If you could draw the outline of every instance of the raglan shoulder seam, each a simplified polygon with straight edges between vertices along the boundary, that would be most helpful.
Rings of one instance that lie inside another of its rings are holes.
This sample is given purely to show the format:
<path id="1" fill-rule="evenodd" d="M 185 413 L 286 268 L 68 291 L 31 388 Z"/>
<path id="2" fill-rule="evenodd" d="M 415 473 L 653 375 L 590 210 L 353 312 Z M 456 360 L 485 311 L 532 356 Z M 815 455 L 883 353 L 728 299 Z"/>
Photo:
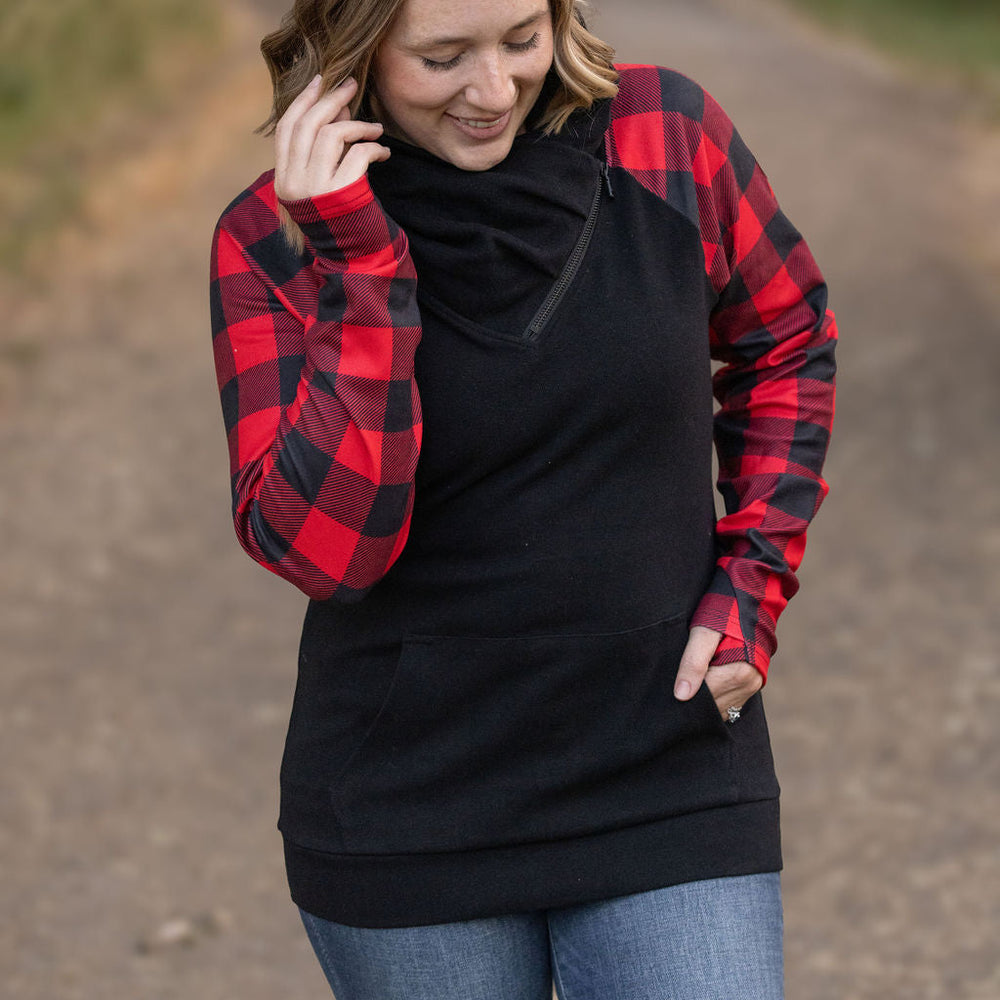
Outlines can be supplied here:
<path id="1" fill-rule="evenodd" d="M 655 112 L 666 113 L 675 112 L 690 118 L 693 122 L 699 122 L 707 93 L 697 82 L 677 70 L 651 64 L 619 64 L 615 66 L 619 73 L 619 90 L 612 102 L 612 118 Z"/>

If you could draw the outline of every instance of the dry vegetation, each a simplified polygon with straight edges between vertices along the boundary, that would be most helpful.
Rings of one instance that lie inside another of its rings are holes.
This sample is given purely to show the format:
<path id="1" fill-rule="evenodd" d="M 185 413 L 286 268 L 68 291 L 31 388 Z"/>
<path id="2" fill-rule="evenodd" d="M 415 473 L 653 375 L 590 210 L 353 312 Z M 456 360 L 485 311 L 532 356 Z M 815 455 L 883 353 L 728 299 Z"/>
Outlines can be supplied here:
<path id="1" fill-rule="evenodd" d="M 98 150 L 124 146 L 142 136 L 143 124 L 154 118 L 174 90 L 204 59 L 219 26 L 214 3 L 200 0 L 5 0 L 0 18 L 0 215 L 4 222 L 0 239 L 0 267 L 16 267 L 37 237 L 74 210 L 80 197 L 81 177 Z"/>
<path id="2" fill-rule="evenodd" d="M 996 86 L 1000 71 L 1000 4 L 995 0 L 788 0 L 793 4 L 836 28 L 866 38 L 899 56 L 917 60 L 926 65 L 956 72 L 969 81 Z"/>

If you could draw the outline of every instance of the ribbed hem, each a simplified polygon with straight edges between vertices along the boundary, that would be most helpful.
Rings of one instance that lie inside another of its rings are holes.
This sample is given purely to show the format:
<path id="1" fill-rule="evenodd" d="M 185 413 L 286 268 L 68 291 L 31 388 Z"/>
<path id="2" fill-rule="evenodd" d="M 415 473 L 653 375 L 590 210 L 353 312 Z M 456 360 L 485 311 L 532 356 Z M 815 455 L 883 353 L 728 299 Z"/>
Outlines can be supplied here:
<path id="1" fill-rule="evenodd" d="M 464 852 L 402 855 L 339 855 L 310 850 L 285 839 L 286 868 L 293 901 L 304 910 L 322 918 L 347 925 L 376 928 L 428 925 L 575 905 L 704 879 L 779 871 L 781 866 L 778 799 L 713 809 L 577 839 Z"/>

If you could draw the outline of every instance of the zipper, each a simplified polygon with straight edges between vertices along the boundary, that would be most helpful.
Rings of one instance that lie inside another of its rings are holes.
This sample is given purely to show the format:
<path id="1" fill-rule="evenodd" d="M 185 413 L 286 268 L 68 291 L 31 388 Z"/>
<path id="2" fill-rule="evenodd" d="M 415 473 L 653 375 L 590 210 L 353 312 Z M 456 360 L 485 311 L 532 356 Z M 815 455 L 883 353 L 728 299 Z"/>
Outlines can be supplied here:
<path id="1" fill-rule="evenodd" d="M 591 209 L 580 237 L 558 279 L 525 331 L 524 339 L 530 341 L 536 339 L 561 303 L 580 268 L 593 237 L 602 200 L 603 192 L 606 185 L 610 197 L 615 198 L 606 163 L 602 169 L 602 177 L 597 187 Z"/>

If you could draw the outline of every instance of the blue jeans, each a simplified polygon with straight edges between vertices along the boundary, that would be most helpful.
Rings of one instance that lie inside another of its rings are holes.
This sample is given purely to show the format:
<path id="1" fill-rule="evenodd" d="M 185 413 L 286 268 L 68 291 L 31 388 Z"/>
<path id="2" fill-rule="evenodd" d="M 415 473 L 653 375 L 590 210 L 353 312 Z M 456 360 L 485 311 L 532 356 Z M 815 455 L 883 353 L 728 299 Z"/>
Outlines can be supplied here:
<path id="1" fill-rule="evenodd" d="M 696 882 L 611 900 L 546 911 L 440 925 L 397 929 L 352 928 L 302 913 L 307 932 L 337 1000 L 550 1000 L 553 981 L 560 1000 L 781 1000 L 783 993 L 782 916 L 779 875 L 775 873 Z"/>

